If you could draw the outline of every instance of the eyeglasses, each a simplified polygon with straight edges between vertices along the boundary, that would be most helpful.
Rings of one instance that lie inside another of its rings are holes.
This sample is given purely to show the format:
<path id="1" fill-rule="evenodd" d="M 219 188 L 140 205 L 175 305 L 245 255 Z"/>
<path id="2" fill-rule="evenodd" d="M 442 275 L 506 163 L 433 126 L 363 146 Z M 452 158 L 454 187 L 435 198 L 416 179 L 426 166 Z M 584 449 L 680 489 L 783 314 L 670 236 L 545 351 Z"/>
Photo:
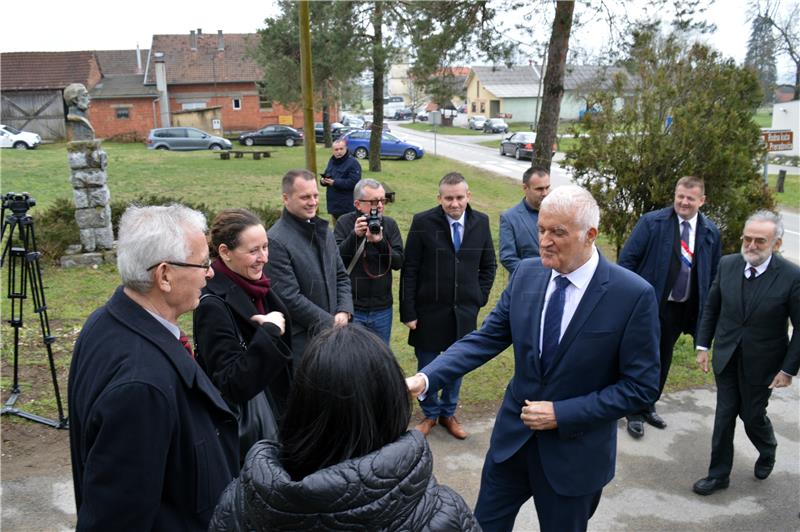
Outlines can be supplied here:
<path id="1" fill-rule="evenodd" d="M 206 274 L 211 266 L 211 262 L 208 258 L 204 263 L 200 264 L 196 264 L 180 262 L 172 261 L 163 261 L 153 265 L 149 267 L 146 271 L 150 271 L 157 267 L 161 264 L 168 264 L 173 266 L 199 268 L 204 269 Z"/>
<path id="2" fill-rule="evenodd" d="M 386 205 L 387 202 L 387 198 L 380 198 L 378 199 L 369 200 L 365 199 L 360 199 L 357 201 L 361 202 L 368 203 L 373 207 L 377 207 L 380 204 Z"/>
<path id="3" fill-rule="evenodd" d="M 741 238 L 742 242 L 746 245 L 750 245 L 750 244 L 754 243 L 758 246 L 763 246 L 767 244 L 768 240 L 762 237 L 752 237 L 743 235 Z"/>

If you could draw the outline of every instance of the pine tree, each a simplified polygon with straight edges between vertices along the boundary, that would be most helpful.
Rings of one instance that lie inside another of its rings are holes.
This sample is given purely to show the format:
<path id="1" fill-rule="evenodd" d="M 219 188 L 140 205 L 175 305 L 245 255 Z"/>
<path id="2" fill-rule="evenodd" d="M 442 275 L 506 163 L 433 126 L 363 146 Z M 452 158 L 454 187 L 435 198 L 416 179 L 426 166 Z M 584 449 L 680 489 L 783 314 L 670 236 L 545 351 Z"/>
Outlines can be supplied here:
<path id="1" fill-rule="evenodd" d="M 776 55 L 776 41 L 772 31 L 772 26 L 768 18 L 758 15 L 753 19 L 751 33 L 748 43 L 747 53 L 744 65 L 756 72 L 763 94 L 762 103 L 772 103 L 777 78 Z"/>

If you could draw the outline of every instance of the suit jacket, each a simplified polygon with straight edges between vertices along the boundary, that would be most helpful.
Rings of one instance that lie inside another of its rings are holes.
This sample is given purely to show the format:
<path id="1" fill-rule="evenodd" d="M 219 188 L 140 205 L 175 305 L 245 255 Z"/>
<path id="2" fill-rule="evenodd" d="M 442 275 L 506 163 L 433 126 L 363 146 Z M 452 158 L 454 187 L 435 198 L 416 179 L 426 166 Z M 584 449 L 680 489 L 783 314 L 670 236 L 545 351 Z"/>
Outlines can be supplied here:
<path id="1" fill-rule="evenodd" d="M 563 496 L 579 496 L 598 491 L 613 478 L 615 469 L 617 420 L 652 403 L 658 395 L 659 373 L 658 338 L 658 310 L 652 287 L 636 275 L 607 261 L 601 256 L 598 266 L 562 338 L 556 355 L 547 372 L 543 373 L 539 354 L 540 321 L 551 270 L 542 266 L 540 259 L 524 259 L 517 267 L 499 301 L 480 329 L 463 338 L 421 371 L 429 377 L 429 394 L 483 364 L 513 344 L 516 370 L 508 386 L 495 423 L 487 458 L 499 463 L 509 459 L 532 437 L 537 437 L 543 470 L 552 488 Z M 533 431 L 522 423 L 520 414 L 526 400 L 553 402 L 558 425 L 557 430 Z"/>
<path id="2" fill-rule="evenodd" d="M 622 249 L 617 264 L 638 274 L 653 286 L 660 305 L 666 303 L 674 281 L 674 276 L 670 281 L 670 265 L 673 260 L 679 260 L 679 253 L 674 245 L 677 228 L 677 215 L 672 206 L 666 208 L 649 212 L 641 217 Z M 715 276 L 721 252 L 719 231 L 715 224 L 701 213 L 698 213 L 694 250 L 693 267 L 696 276 L 698 291 L 698 319 L 695 325 L 699 323 L 709 288 Z"/>
<path id="3" fill-rule="evenodd" d="M 291 321 L 287 308 L 272 289 L 265 298 L 266 312 L 277 311 L 282 313 L 286 320 L 285 332 L 282 336 L 279 328 L 272 324 L 258 325 L 249 318 L 259 312 L 247 294 L 224 274 L 218 273 L 208 281 L 203 293 L 218 296 L 202 298 L 194 314 L 194 337 L 197 347 L 197 360 L 226 400 L 236 404 L 243 404 L 266 388 L 279 407 L 285 406 L 292 377 Z M 239 341 L 239 333 L 245 343 L 244 348 Z"/>
<path id="4" fill-rule="evenodd" d="M 74 485 L 78 513 L 77 530 L 141 531 L 146 530 L 206 530 L 219 496 L 239 470 L 237 421 L 210 380 L 175 337 L 143 308 L 128 297 L 120 286 L 106 305 L 91 315 L 83 327 L 75 346 L 69 374 L 69 396 L 70 444 Z"/>
<path id="5" fill-rule="evenodd" d="M 512 274 L 520 260 L 526 258 L 540 257 L 537 221 L 538 215 L 532 216 L 525 204 L 525 199 L 500 215 L 499 233 L 500 245 L 499 252 L 501 264 Z"/>
<path id="6" fill-rule="evenodd" d="M 282 216 L 268 231 L 269 243 L 269 261 L 265 267 L 265 273 L 271 280 L 271 287 L 287 307 L 293 321 L 291 342 L 295 361 L 302 355 L 307 341 L 319 327 L 333 326 L 333 315 L 339 312 L 353 313 L 352 297 L 350 280 L 342 261 L 333 234 L 328 229 L 328 222 L 318 217 L 309 222 L 300 220 L 284 209 Z"/>
<path id="7" fill-rule="evenodd" d="M 487 215 L 467 207 L 463 238 L 459 253 L 455 252 L 447 218 L 441 206 L 414 215 L 406 244 L 406 253 L 401 275 L 400 288 L 400 318 L 403 323 L 418 319 L 417 328 L 409 333 L 409 344 L 421 350 L 435 352 L 443 351 L 455 341 L 476 328 L 479 309 L 487 303 L 496 270 L 495 254 Z"/>
<path id="8" fill-rule="evenodd" d="M 697 345 L 711 347 L 712 338 L 714 345 L 712 364 L 715 374 L 721 373 L 731 359 L 737 347 L 741 347 L 745 378 L 750 384 L 769 385 L 779 370 L 796 376 L 800 365 L 800 268 L 778 255 L 773 255 L 767 269 L 758 279 L 758 284 L 745 312 L 742 302 L 742 283 L 744 276 L 745 261 L 740 254 L 731 254 L 722 258 L 718 272 L 710 291 L 697 337 Z M 788 320 L 794 328 L 790 341 L 787 331 Z"/>

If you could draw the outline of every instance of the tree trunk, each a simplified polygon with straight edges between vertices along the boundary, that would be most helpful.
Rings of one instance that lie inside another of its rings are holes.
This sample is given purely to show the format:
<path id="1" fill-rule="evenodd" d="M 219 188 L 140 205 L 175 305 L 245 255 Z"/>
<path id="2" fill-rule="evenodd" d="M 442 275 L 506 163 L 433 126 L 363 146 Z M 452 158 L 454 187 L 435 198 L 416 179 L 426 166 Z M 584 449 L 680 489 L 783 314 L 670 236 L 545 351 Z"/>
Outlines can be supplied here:
<path id="1" fill-rule="evenodd" d="M 542 101 L 542 109 L 538 123 L 536 139 L 533 147 L 532 166 L 540 166 L 550 171 L 552 159 L 552 147 L 556 139 L 559 119 L 561 102 L 564 92 L 564 81 L 569 42 L 574 9 L 574 2 L 561 0 L 556 3 L 556 9 L 549 46 L 547 66 L 544 81 L 544 91 Z"/>
<path id="2" fill-rule="evenodd" d="M 330 113 L 330 96 L 327 82 L 322 84 L 322 110 L 323 132 L 323 140 L 325 148 L 331 148 L 332 144 Z"/>
<path id="3" fill-rule="evenodd" d="M 384 76 L 386 68 L 386 60 L 382 37 L 383 4 L 381 0 L 376 0 L 374 4 L 373 21 L 374 37 L 372 49 L 373 75 L 373 116 L 369 148 L 369 170 L 375 172 L 381 172 L 380 150 L 383 121 L 384 123 L 383 110 Z"/>

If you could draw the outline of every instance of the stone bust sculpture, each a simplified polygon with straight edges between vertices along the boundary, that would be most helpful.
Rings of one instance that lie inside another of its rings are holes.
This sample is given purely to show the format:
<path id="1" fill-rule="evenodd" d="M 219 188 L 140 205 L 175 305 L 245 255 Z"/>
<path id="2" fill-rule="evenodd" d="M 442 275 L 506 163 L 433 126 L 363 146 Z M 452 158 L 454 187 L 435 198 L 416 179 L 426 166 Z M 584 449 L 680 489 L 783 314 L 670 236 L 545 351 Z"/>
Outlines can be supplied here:
<path id="1" fill-rule="evenodd" d="M 86 115 L 90 101 L 89 93 L 83 84 L 78 83 L 74 83 L 67 86 L 64 90 L 64 100 L 68 107 L 68 112 L 66 117 L 67 125 L 67 137 L 69 141 L 84 140 L 90 140 L 94 139 L 94 130 Z"/>

